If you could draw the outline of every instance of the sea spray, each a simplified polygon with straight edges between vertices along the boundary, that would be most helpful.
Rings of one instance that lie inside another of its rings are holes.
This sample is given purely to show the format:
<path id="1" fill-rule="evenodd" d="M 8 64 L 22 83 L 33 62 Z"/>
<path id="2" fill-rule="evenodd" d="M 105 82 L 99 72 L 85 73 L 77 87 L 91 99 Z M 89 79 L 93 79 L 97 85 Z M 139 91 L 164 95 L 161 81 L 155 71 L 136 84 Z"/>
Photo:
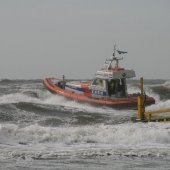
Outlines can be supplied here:
<path id="1" fill-rule="evenodd" d="M 141 123 L 124 123 L 126 124 L 110 125 L 105 125 L 101 124 L 97 125 L 73 127 L 72 126 L 52 127 L 43 127 L 37 124 L 24 127 L 19 126 L 14 124 L 0 124 L 0 133 L 3 138 L 10 139 L 11 138 L 16 141 L 19 142 L 23 141 L 27 143 L 53 143 L 73 145 L 74 144 L 83 144 L 85 145 L 90 143 L 94 143 L 98 145 L 103 144 L 111 145 L 115 146 L 121 145 L 129 147 L 130 146 L 146 146 L 160 144 L 164 145 L 165 144 L 169 145 L 170 141 L 170 124 L 154 123 L 149 123 L 145 124 Z"/>

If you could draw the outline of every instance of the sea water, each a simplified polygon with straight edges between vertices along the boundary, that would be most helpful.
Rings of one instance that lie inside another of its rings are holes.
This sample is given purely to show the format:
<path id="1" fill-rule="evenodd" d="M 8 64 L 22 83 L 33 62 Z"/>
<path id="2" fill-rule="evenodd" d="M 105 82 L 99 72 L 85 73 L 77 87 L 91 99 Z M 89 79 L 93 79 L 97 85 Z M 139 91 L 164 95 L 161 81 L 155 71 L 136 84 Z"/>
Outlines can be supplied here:
<path id="1" fill-rule="evenodd" d="M 93 170 L 130 169 L 135 170 L 152 169 L 170 169 L 170 123 L 160 123 L 156 122 L 144 123 L 138 122 L 134 123 L 132 120 L 136 117 L 136 111 L 132 110 L 116 110 L 106 107 L 97 107 L 68 100 L 64 97 L 52 94 L 45 89 L 41 80 L 9 80 L 5 79 L 0 81 L 0 169 L 5 170 L 25 170 L 29 169 L 33 170 L 38 169 L 44 170 L 67 169 L 89 169 Z M 166 80 L 147 80 L 145 83 L 145 90 L 148 95 L 153 96 L 156 100 L 156 104 L 146 108 L 147 110 L 162 109 L 170 108 L 170 81 Z M 134 80 L 127 83 L 129 93 L 139 93 L 138 82 Z"/>

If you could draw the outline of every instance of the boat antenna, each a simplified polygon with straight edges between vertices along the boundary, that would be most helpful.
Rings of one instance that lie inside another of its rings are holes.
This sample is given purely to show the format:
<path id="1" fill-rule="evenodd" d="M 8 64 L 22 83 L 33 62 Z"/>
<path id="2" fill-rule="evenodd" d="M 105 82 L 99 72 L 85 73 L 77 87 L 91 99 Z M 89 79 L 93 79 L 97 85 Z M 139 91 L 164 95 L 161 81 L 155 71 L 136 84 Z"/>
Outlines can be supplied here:
<path id="1" fill-rule="evenodd" d="M 122 56 L 121 58 L 116 56 L 116 52 L 118 52 L 118 50 L 116 50 L 116 44 L 114 44 L 113 55 L 112 59 L 110 60 L 109 67 L 107 68 L 111 68 L 111 65 L 113 61 L 117 62 L 115 64 L 115 68 L 118 68 L 119 66 L 119 60 L 122 60 L 123 58 Z"/>
<path id="2" fill-rule="evenodd" d="M 114 46 L 114 51 L 112 60 L 111 64 L 114 60 L 116 63 L 115 64 L 115 68 L 118 68 L 119 66 L 119 60 L 123 60 L 123 57 L 118 57 L 116 56 L 116 52 L 121 55 L 122 54 L 128 53 L 123 51 L 117 50 L 116 49 L 116 43 Z"/>
<path id="3" fill-rule="evenodd" d="M 122 51 L 118 50 L 116 50 L 116 44 L 114 44 L 113 54 L 112 57 L 111 56 L 108 60 L 107 58 L 105 62 L 107 69 L 108 70 L 112 68 L 112 62 L 115 61 L 116 63 L 115 64 L 115 68 L 119 68 L 119 60 L 122 60 L 124 58 L 122 57 L 117 57 L 116 53 L 120 54 L 119 55 L 127 53 L 127 52 Z"/>

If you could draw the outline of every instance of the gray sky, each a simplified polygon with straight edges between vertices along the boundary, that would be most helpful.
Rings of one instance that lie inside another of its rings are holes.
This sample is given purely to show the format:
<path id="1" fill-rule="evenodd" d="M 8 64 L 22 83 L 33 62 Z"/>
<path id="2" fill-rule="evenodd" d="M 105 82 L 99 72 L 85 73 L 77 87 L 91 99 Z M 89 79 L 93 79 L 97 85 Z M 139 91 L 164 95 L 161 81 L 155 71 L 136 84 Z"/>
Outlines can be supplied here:
<path id="1" fill-rule="evenodd" d="M 170 79 L 170 0 L 0 0 L 0 79 L 4 78 L 15 79 L 31 79 L 49 77 L 61 77 L 63 73 L 68 78 L 93 78 L 94 73 L 101 68 L 106 58 L 112 55 L 113 49 L 113 45 L 115 42 L 120 50 L 124 50 L 129 52 L 121 63 L 121 66 L 136 70 L 137 78 L 144 75 L 144 78 L 165 79 Z"/>

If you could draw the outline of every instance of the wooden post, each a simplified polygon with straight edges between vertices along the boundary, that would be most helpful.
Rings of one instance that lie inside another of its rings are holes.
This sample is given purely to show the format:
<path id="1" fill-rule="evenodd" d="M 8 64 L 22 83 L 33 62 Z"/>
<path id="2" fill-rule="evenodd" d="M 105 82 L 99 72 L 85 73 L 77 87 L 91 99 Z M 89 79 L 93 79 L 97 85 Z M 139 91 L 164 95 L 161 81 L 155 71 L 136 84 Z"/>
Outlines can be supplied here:
<path id="1" fill-rule="evenodd" d="M 143 85 L 144 85 L 143 81 L 143 77 L 141 77 L 140 80 L 140 85 L 141 93 L 138 97 L 138 119 L 144 121 L 145 119 L 145 114 L 144 116 L 145 110 L 145 98 L 144 89 Z"/>

